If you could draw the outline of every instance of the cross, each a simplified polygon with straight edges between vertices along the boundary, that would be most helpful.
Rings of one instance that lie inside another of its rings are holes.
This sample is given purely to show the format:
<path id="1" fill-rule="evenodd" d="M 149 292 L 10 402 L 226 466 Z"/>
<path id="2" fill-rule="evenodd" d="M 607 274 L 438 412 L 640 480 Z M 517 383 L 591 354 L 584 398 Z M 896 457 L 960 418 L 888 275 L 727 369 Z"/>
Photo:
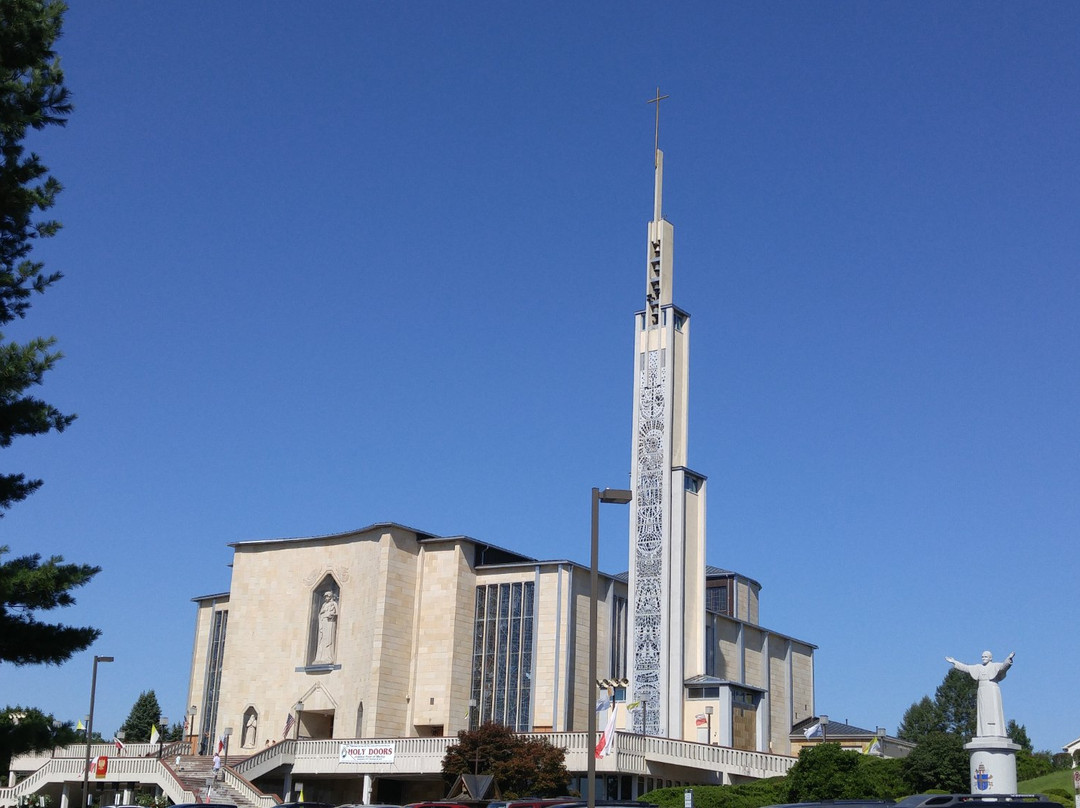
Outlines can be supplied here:
<path id="1" fill-rule="evenodd" d="M 668 94 L 661 97 L 659 87 L 657 87 L 655 99 L 651 99 L 646 103 L 652 103 L 656 104 L 656 117 L 654 143 L 654 163 L 655 161 L 655 154 L 658 149 L 659 123 L 660 101 L 669 98 Z"/>

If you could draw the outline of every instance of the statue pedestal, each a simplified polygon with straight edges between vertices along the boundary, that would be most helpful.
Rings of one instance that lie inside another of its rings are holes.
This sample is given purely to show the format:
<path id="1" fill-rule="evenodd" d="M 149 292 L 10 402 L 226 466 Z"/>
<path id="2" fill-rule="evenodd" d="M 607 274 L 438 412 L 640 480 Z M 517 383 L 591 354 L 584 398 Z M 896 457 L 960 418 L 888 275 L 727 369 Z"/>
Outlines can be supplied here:
<path id="1" fill-rule="evenodd" d="M 1015 754 L 1021 747 L 1006 737 L 989 737 L 984 736 L 975 738 L 963 747 L 970 752 L 970 789 L 972 794 L 1015 794 L 1017 790 L 1017 779 Z"/>

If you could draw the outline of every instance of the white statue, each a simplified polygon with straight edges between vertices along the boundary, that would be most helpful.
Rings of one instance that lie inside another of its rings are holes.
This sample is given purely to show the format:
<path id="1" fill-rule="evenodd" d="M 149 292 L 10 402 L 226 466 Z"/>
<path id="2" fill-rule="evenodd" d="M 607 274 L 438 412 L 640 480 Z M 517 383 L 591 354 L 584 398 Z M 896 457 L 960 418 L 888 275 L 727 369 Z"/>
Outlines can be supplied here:
<path id="1" fill-rule="evenodd" d="M 992 661 L 991 651 L 983 651 L 981 664 L 966 665 L 950 657 L 945 658 L 955 668 L 967 673 L 978 682 L 977 701 L 977 718 L 978 722 L 977 737 L 1007 737 L 1005 717 L 1003 711 L 1000 689 L 997 683 L 1004 679 L 1008 668 L 1013 664 L 1014 652 L 1010 653 L 1004 662 L 996 663 Z"/>
<path id="2" fill-rule="evenodd" d="M 323 597 L 323 602 L 319 610 L 316 649 L 313 664 L 322 664 L 334 662 L 335 657 L 336 627 L 338 615 L 338 608 L 332 592 L 326 591 Z"/>

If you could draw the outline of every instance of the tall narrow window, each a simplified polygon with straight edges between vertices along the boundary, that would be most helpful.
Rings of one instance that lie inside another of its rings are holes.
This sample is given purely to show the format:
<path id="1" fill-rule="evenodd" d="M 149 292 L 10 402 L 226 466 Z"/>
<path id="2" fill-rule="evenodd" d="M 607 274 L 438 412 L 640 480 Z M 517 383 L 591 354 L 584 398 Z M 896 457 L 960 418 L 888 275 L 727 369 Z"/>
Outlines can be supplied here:
<path id="1" fill-rule="evenodd" d="M 471 700 L 476 705 L 470 718 L 478 725 L 492 720 L 518 731 L 529 731 L 531 708 L 532 645 L 534 630 L 534 585 L 531 581 L 478 586 L 476 591 Z"/>
<path id="2" fill-rule="evenodd" d="M 612 623 L 610 631 L 611 641 L 610 675 L 617 679 L 623 679 L 627 677 L 627 629 L 628 623 L 627 598 L 615 596 L 613 600 Z"/>
<path id="3" fill-rule="evenodd" d="M 222 669 L 228 618 L 228 610 L 216 610 L 213 615 L 209 650 L 205 677 L 204 736 L 201 743 L 208 750 L 210 746 L 210 741 L 218 736 L 216 724 L 218 715 L 221 673 Z M 202 753 L 209 754 L 209 750 Z"/>

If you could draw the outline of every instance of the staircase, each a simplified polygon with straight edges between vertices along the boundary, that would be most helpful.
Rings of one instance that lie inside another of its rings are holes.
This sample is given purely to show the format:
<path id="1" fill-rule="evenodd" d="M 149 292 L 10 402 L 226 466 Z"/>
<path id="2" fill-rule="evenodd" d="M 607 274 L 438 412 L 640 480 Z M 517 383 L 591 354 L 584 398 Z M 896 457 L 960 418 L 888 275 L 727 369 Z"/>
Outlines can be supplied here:
<path id="1" fill-rule="evenodd" d="M 186 790 L 191 790 L 200 802 L 231 803 L 241 808 L 259 808 L 221 780 L 214 781 L 213 760 L 212 756 L 186 756 L 179 756 L 179 764 L 176 758 L 165 761 Z M 230 756 L 230 763 L 238 763 L 247 758 Z"/>

